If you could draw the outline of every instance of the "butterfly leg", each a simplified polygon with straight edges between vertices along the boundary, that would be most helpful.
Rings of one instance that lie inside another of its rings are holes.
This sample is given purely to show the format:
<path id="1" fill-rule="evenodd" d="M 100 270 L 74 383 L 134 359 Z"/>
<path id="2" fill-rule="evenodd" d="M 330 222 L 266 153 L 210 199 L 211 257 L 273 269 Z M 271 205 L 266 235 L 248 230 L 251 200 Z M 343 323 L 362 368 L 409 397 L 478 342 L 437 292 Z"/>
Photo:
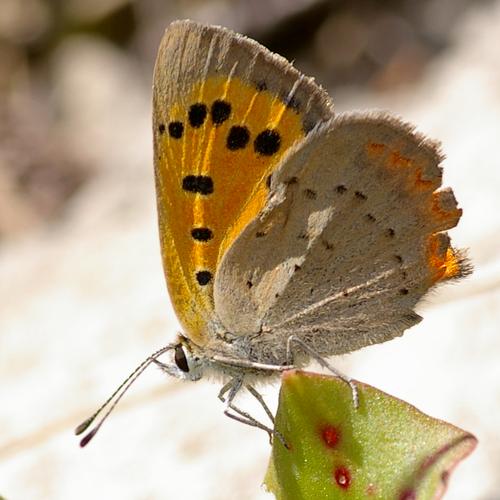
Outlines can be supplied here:
<path id="1" fill-rule="evenodd" d="M 246 389 L 254 396 L 261 405 L 268 416 L 274 425 L 275 421 L 273 413 L 271 411 L 265 402 L 265 401 L 262 396 L 253 386 L 247 385 L 246 384 Z"/>
<path id="2" fill-rule="evenodd" d="M 263 424 L 246 412 L 234 405 L 233 401 L 237 393 L 242 387 L 242 380 L 237 378 L 233 379 L 222 388 L 219 394 L 219 398 L 224 398 L 224 394 L 229 391 L 226 402 L 226 407 L 224 414 L 228 417 L 241 423 L 264 430 L 268 434 L 271 445 L 273 436 L 276 435 L 281 442 L 287 449 L 289 448 L 284 438 L 281 433 Z M 265 408 L 271 413 L 264 402 Z M 252 395 L 255 396 L 254 392 L 250 391 Z M 260 400 L 263 400 L 259 393 Z M 255 393 L 258 393 L 252 388 Z"/>
<path id="3" fill-rule="evenodd" d="M 218 394 L 219 401 L 226 402 L 226 399 L 225 394 L 231 389 L 234 384 L 234 379 L 232 379 L 222 387 Z"/>
<path id="4" fill-rule="evenodd" d="M 274 416 L 273 414 L 267 405 L 261 394 L 252 386 L 246 385 L 245 387 L 257 400 L 261 405 L 268 416 L 274 425 Z M 234 383 L 232 379 L 222 387 L 217 397 L 223 402 L 227 401 L 226 400 L 225 395 L 231 388 Z"/>
<path id="5" fill-rule="evenodd" d="M 352 397 L 355 408 L 359 408 L 359 400 L 357 387 L 351 378 L 347 376 L 335 368 L 329 363 L 319 354 L 301 339 L 294 335 L 288 336 L 287 345 L 287 364 L 293 364 L 292 343 L 294 343 L 307 353 L 324 368 L 328 370 L 350 386 L 352 393 Z"/>

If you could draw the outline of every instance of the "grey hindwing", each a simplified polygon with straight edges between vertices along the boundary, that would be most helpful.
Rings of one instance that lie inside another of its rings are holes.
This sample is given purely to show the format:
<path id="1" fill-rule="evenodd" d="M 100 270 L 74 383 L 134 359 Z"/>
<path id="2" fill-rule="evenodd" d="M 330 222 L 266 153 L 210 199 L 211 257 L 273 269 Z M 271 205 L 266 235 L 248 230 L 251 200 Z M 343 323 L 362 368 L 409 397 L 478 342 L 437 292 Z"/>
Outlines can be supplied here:
<path id="1" fill-rule="evenodd" d="M 443 231 L 456 225 L 461 212 L 450 189 L 436 190 L 441 184 L 440 155 L 436 144 L 413 132 L 412 127 L 386 115 L 373 113 L 341 115 L 320 126 L 287 154 L 273 175 L 268 201 L 262 212 L 247 226 L 225 254 L 216 276 L 214 290 L 215 310 L 224 325 L 232 334 L 244 336 L 251 334 L 254 357 L 263 362 L 284 362 L 287 337 L 293 334 L 301 338 L 323 356 L 353 351 L 364 346 L 392 339 L 422 319 L 413 311 L 416 304 L 435 282 L 429 260 L 429 239 L 434 233 L 442 254 L 449 246 L 449 239 Z M 440 209 L 444 216 L 433 216 L 435 206 Z"/>

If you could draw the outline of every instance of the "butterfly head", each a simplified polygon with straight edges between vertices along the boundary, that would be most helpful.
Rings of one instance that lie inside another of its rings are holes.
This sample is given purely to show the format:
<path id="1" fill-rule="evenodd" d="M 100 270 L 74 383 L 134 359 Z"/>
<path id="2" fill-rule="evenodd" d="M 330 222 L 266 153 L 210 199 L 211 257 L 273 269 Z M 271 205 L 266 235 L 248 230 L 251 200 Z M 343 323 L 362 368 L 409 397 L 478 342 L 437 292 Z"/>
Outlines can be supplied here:
<path id="1" fill-rule="evenodd" d="M 177 369 L 177 373 L 176 376 L 185 380 L 196 381 L 201 379 L 203 375 L 205 363 L 205 360 L 195 352 L 192 344 L 189 339 L 179 334 L 178 337 L 178 341 L 173 350 L 173 360 Z"/>

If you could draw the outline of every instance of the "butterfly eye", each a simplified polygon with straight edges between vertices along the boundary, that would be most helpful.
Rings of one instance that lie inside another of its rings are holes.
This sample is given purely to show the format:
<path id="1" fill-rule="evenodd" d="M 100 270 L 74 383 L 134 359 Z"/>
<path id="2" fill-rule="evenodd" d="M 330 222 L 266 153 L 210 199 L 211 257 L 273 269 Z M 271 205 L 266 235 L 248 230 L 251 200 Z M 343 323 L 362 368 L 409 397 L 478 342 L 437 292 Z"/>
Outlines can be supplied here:
<path id="1" fill-rule="evenodd" d="M 178 368 L 184 372 L 189 372 L 189 367 L 185 353 L 181 345 L 177 345 L 175 349 L 174 359 L 176 364 Z"/>

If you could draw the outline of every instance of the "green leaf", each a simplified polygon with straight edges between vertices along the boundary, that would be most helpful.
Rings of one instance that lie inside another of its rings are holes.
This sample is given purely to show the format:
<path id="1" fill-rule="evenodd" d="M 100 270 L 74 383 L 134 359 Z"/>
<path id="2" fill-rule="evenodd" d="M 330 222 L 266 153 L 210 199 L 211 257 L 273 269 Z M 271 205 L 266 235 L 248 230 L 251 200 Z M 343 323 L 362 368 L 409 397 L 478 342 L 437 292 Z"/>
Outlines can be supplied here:
<path id="1" fill-rule="evenodd" d="M 372 499 L 419 500 L 440 498 L 444 492 L 450 471 L 475 448 L 477 441 L 474 436 L 448 423 L 429 417 L 405 402 L 388 395 L 368 385 L 356 382 L 359 393 L 359 408 L 354 408 L 350 386 L 337 378 L 293 370 L 283 374 L 278 411 L 276 417 L 276 429 L 283 437 L 289 449 L 278 439 L 274 439 L 272 455 L 265 480 L 266 487 L 280 500 L 357 499 Z"/>

